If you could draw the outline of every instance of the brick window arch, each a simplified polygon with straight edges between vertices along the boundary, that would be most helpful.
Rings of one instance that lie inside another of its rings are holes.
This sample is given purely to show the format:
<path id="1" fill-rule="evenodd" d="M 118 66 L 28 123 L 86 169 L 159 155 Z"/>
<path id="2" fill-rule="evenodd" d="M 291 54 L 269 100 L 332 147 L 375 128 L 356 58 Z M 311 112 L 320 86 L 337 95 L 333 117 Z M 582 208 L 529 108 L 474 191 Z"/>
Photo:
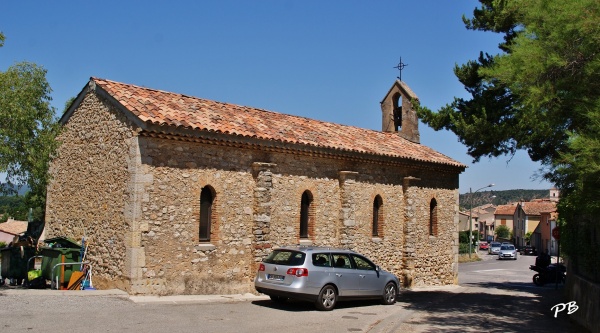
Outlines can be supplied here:
<path id="1" fill-rule="evenodd" d="M 302 193 L 301 201 L 300 218 L 300 231 L 299 233 L 300 239 L 308 239 L 312 233 L 312 229 L 314 217 L 313 196 L 310 191 L 307 190 Z"/>
<path id="2" fill-rule="evenodd" d="M 377 195 L 373 201 L 372 232 L 372 237 L 381 237 L 383 229 L 383 201 L 381 196 Z"/>
<path id="3" fill-rule="evenodd" d="M 437 236 L 438 232 L 438 207 L 437 202 L 434 197 L 430 202 L 429 221 L 429 235 L 433 236 Z"/>
<path id="4" fill-rule="evenodd" d="M 215 192 L 213 188 L 209 186 L 206 186 L 202 188 L 200 196 L 200 212 L 199 235 L 199 241 L 210 241 L 211 231 L 211 226 L 213 223 L 213 205 L 215 197 Z"/>

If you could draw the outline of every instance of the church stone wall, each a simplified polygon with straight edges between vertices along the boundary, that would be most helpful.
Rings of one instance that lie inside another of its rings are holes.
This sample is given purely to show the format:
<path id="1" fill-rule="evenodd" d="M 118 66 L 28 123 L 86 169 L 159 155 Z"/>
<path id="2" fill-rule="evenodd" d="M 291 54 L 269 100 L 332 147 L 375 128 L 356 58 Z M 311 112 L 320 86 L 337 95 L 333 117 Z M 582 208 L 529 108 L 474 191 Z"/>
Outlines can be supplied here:
<path id="1" fill-rule="evenodd" d="M 401 180 L 382 174 L 370 165 L 349 165 L 341 161 L 308 156 L 277 154 L 265 155 L 262 151 L 151 138 L 140 139 L 145 172 L 152 174 L 154 182 L 145 189 L 146 197 L 142 205 L 143 219 L 149 226 L 142 234 L 146 260 L 145 273 L 146 285 L 164 284 L 166 293 L 252 292 L 252 282 L 258 262 L 273 247 L 300 243 L 313 245 L 351 248 L 370 257 L 384 268 L 403 277 L 403 252 L 405 221 L 404 195 Z M 410 201 L 414 208 L 415 232 L 410 236 L 416 239 L 416 262 L 414 283 L 423 285 L 455 283 L 455 220 L 456 198 L 453 190 L 418 188 Z M 254 229 L 257 204 L 255 200 L 257 183 L 252 166 L 258 160 L 270 166 L 271 177 L 269 222 L 259 231 Z M 198 241 L 198 216 L 200 191 L 205 186 L 211 186 L 216 194 L 214 208 L 216 212 L 214 232 L 208 245 Z M 307 240 L 299 239 L 299 227 L 301 194 L 307 190 L 313 195 L 314 225 Z M 378 194 L 384 201 L 383 234 L 379 237 L 372 237 L 372 214 L 373 200 Z M 434 196 L 440 205 L 440 236 L 432 237 L 428 236 L 429 203 Z M 254 241 L 257 231 L 262 236 L 264 248 L 258 250 Z M 355 169 L 349 176 L 341 176 L 340 170 Z M 406 174 L 409 170 L 397 169 L 398 174 Z M 378 181 L 387 177 L 388 184 Z"/>
<path id="2" fill-rule="evenodd" d="M 89 259 L 94 263 L 94 273 L 103 287 L 118 287 L 134 293 L 155 294 L 204 294 L 253 292 L 253 280 L 258 263 L 274 246 L 301 244 L 351 248 L 368 256 L 383 268 L 394 272 L 406 286 L 456 284 L 457 270 L 457 225 L 458 175 L 415 167 L 383 165 L 327 158 L 305 154 L 292 154 L 168 139 L 136 134 L 127 121 L 91 94 L 69 120 L 62 137 L 65 142 L 52 168 L 55 177 L 49 190 L 47 224 L 52 234 L 80 238 L 82 223 L 92 240 Z M 211 242 L 199 242 L 200 192 L 207 185 L 214 191 Z M 299 239 L 300 202 L 303 191 L 310 191 L 313 197 L 311 222 L 308 239 Z M 377 195 L 383 199 L 382 235 L 372 237 L 373 201 Z M 429 204 L 433 197 L 438 203 L 438 236 L 429 236 Z M 103 137 L 103 144 L 89 145 L 84 142 L 97 142 L 98 137 Z M 408 175 L 421 179 L 406 182 Z"/>
<path id="3" fill-rule="evenodd" d="M 83 100 L 79 109 L 69 119 L 58 139 L 62 143 L 50 168 L 51 181 L 47 190 L 46 238 L 61 236 L 69 237 L 78 242 L 86 235 L 89 247 L 86 259 L 93 263 L 94 285 L 100 288 L 108 285 L 103 281 L 110 281 L 112 286 L 127 289 L 126 239 L 129 227 L 124 213 L 131 194 L 129 187 L 131 174 L 129 167 L 131 160 L 130 151 L 137 141 L 135 132 L 124 116 L 104 101 L 93 94 L 87 94 Z"/>

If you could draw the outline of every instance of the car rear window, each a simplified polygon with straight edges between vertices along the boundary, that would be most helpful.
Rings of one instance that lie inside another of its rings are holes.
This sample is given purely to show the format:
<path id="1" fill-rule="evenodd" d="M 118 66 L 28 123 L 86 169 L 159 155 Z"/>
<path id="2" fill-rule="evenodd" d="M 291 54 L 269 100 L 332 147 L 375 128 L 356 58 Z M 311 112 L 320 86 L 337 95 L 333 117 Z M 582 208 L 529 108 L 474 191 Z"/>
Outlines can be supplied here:
<path id="1" fill-rule="evenodd" d="M 285 250 L 275 250 L 268 255 L 262 262 L 281 265 L 296 266 L 303 265 L 305 260 L 305 254 L 302 252 L 290 250 Z"/>
<path id="2" fill-rule="evenodd" d="M 502 245 L 499 243 L 491 243 L 491 246 L 494 247 L 499 247 Z"/>

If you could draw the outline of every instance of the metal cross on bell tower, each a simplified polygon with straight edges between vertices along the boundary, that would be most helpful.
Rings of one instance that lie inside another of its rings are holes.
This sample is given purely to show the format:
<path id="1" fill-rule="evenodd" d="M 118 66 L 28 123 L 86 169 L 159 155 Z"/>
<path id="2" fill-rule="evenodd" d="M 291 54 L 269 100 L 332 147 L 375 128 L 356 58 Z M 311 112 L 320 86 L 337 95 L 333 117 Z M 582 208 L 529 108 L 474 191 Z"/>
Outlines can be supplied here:
<path id="1" fill-rule="evenodd" d="M 402 80 L 401 77 L 402 71 L 408 64 L 403 64 L 400 56 L 400 60 L 397 66 L 393 67 L 399 70 L 399 76 L 397 77 L 400 81 Z"/>

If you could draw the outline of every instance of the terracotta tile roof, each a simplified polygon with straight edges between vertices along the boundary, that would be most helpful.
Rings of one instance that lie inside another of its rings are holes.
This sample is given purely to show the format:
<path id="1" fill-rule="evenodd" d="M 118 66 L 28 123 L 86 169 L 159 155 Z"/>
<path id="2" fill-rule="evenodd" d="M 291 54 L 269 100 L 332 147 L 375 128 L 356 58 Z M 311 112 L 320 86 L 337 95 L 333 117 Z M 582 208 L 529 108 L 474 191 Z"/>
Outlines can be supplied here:
<path id="1" fill-rule="evenodd" d="M 517 205 L 500 205 L 496 207 L 495 215 L 514 215 Z"/>
<path id="2" fill-rule="evenodd" d="M 525 202 L 521 203 L 522 208 L 524 212 L 528 215 L 541 215 L 542 212 L 552 212 L 556 211 L 556 203 L 549 201 L 537 201 L 533 202 Z"/>
<path id="3" fill-rule="evenodd" d="M 393 133 L 387 133 L 274 112 L 260 109 L 208 100 L 189 96 L 96 78 L 90 78 L 92 82 L 114 98 L 143 123 L 226 134 L 324 148 L 400 158 L 446 165 L 465 169 L 466 166 L 428 147 L 407 140 Z"/>
<path id="4" fill-rule="evenodd" d="M 0 232 L 3 232 L 14 235 L 18 235 L 23 233 L 27 231 L 28 223 L 27 221 L 21 221 L 12 220 L 2 223 L 0 223 Z"/>

